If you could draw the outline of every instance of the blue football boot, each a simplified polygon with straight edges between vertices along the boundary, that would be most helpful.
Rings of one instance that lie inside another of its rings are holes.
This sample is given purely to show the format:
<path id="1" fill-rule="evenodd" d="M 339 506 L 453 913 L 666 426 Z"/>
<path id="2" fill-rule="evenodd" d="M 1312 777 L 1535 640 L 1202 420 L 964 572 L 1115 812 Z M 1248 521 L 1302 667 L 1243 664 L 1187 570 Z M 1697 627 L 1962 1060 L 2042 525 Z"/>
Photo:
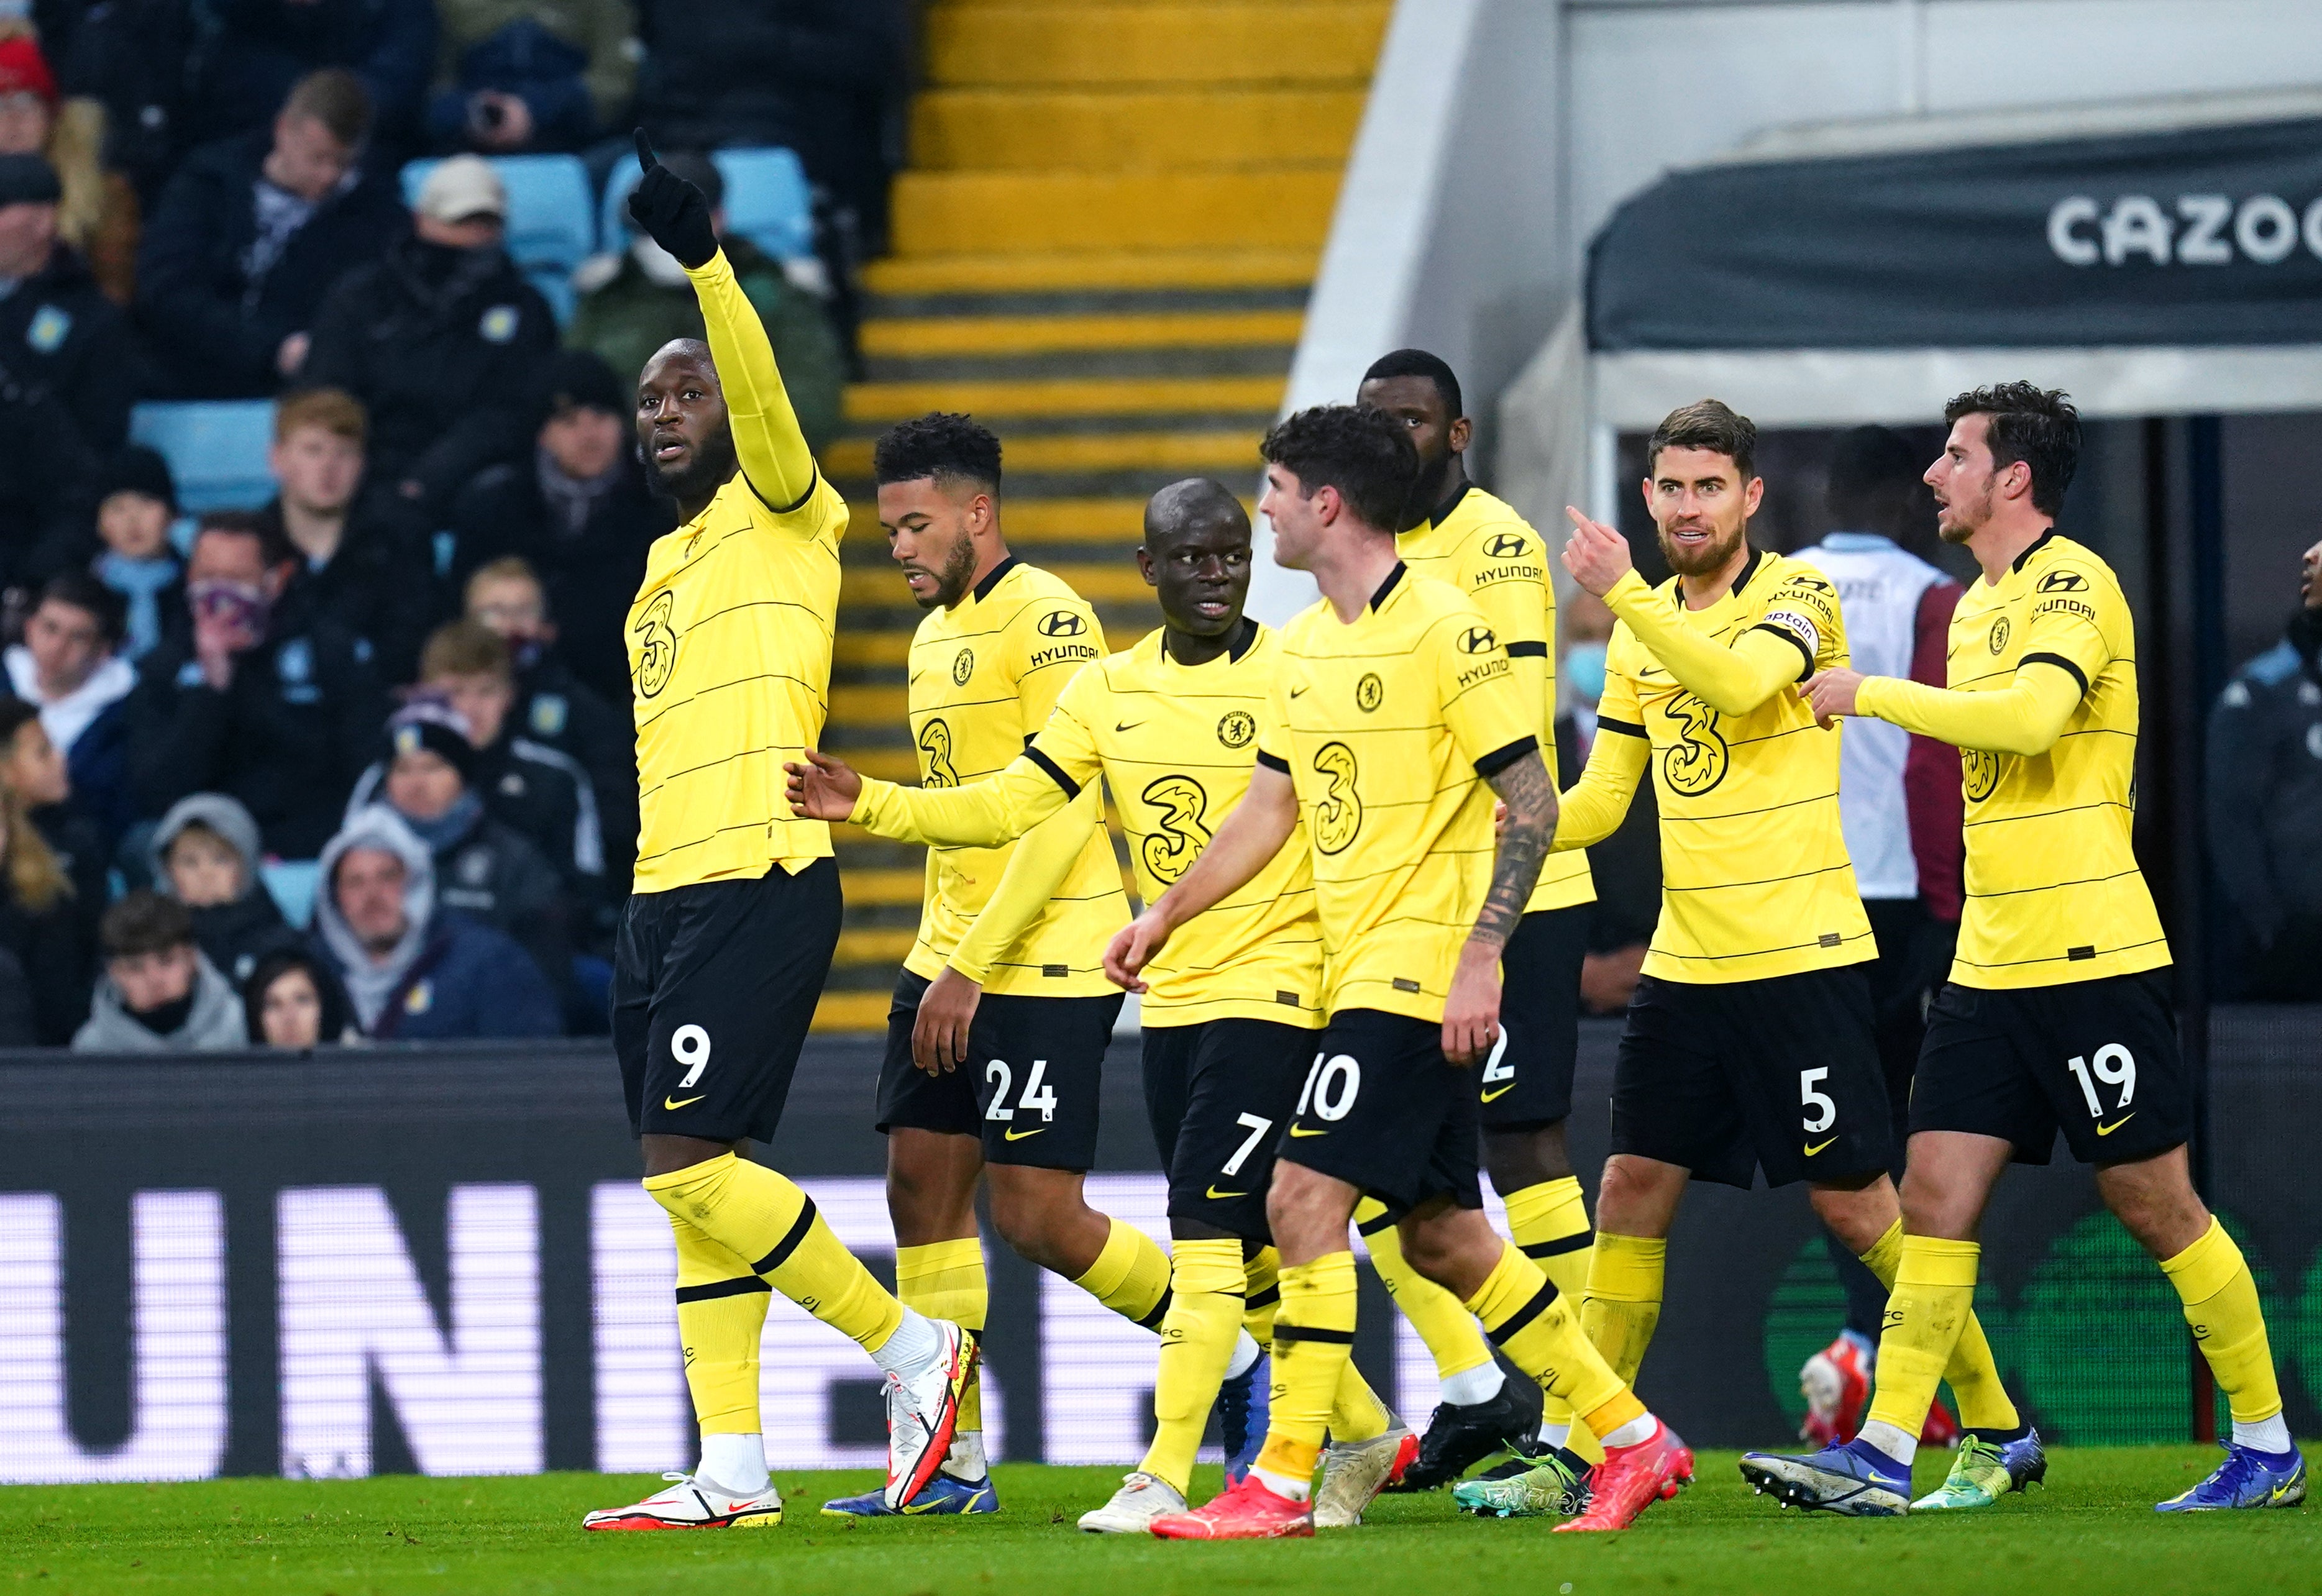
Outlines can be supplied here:
<path id="1" fill-rule="evenodd" d="M 1910 1469 L 1859 1438 L 1808 1455 L 1786 1455 L 1760 1452 L 1746 1453 L 1739 1463 L 1741 1472 L 1760 1493 L 1771 1492 L 1787 1507 L 1830 1511 L 1844 1516 L 1900 1516 L 1910 1510 Z"/>
<path id="2" fill-rule="evenodd" d="M 2164 1513 L 2296 1506 L 2304 1500 L 2307 1489 L 2306 1464 L 2294 1446 L 2287 1454 L 2270 1454 L 2226 1441 L 2225 1461 L 2206 1479 L 2181 1494 L 2156 1504 L 2156 1510 Z"/>
<path id="3" fill-rule="evenodd" d="M 1271 1356 L 1262 1355 L 1240 1377 L 1223 1380 L 1218 1394 L 1218 1409 L 1225 1461 L 1225 1476 L 1228 1485 L 1239 1484 L 1253 1465 L 1270 1426 Z"/>
<path id="4" fill-rule="evenodd" d="M 946 1516 L 995 1513 L 1001 1509 L 991 1477 L 970 1482 L 939 1472 L 919 1493 L 899 1509 L 887 1507 L 882 1491 L 876 1489 L 858 1496 L 833 1500 L 825 1503 L 821 1512 L 829 1517 Z"/>

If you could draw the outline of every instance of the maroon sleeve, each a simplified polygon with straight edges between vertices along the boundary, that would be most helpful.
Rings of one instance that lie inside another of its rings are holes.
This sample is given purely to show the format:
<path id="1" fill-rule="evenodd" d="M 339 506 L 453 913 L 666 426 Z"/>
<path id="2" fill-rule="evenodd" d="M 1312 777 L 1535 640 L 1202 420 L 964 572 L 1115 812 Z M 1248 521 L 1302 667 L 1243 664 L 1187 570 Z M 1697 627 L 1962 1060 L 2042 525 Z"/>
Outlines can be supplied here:
<path id="1" fill-rule="evenodd" d="M 1904 773 L 1906 807 L 1922 899 L 1935 919 L 1958 922 L 1962 909 L 1963 785 L 1961 751 L 1930 737 L 1913 735 Z M 1949 623 L 1964 588 L 1947 579 L 1930 586 L 1922 595 L 1916 616 L 1911 679 L 1940 689 L 1947 684 L 1947 638 Z"/>

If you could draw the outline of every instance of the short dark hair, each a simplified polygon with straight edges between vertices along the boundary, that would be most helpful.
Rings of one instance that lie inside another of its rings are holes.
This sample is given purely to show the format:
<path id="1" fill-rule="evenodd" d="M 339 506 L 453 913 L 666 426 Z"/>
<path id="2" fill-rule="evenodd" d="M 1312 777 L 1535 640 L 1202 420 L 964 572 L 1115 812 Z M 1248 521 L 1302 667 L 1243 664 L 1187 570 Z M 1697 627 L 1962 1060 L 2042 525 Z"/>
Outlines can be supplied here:
<path id="1" fill-rule="evenodd" d="M 150 889 L 132 891 L 105 909 L 99 926 L 100 942 L 108 959 L 160 953 L 193 944 L 196 940 L 189 911 L 177 899 Z"/>
<path id="2" fill-rule="evenodd" d="M 1298 411 L 1269 429 L 1260 446 L 1261 458 L 1294 474 L 1307 497 L 1324 486 L 1334 487 L 1358 520 L 1390 534 L 1399 528 L 1419 474 L 1419 456 L 1403 426 L 1381 413 L 1345 405 L 1324 405 Z"/>
<path id="3" fill-rule="evenodd" d="M 352 1024 L 352 1008 L 338 978 L 326 963 L 306 948 L 286 946 L 260 959 L 244 982 L 242 992 L 247 1034 L 252 1046 L 262 1045 L 264 1002 L 269 990 L 279 978 L 294 970 L 305 972 L 316 991 L 321 1008 L 318 1044 L 338 1044 Z"/>
<path id="4" fill-rule="evenodd" d="M 873 454 L 873 480 L 880 485 L 928 479 L 973 480 L 996 495 L 1001 484 L 1001 444 L 996 434 L 964 413 L 933 412 L 896 424 L 876 441 Z"/>
<path id="5" fill-rule="evenodd" d="M 2037 511 L 2052 518 L 2061 513 L 2064 496 L 2076 473 L 2080 444 L 2078 410 L 2062 389 L 2043 389 L 2025 380 L 1985 387 L 1953 397 L 1944 408 L 1947 425 L 1970 414 L 1988 416 L 1988 444 L 1997 470 L 2021 461 L 2031 469 L 2033 505 Z"/>
<path id="6" fill-rule="evenodd" d="M 41 589 L 40 603 L 53 601 L 81 609 L 94 617 L 100 635 L 108 647 L 118 646 L 126 631 L 126 598 L 87 570 L 69 569 L 51 578 Z"/>
<path id="7" fill-rule="evenodd" d="M 220 533 L 253 538 L 258 542 L 261 564 L 270 570 L 287 563 L 294 563 L 298 555 L 279 519 L 254 511 L 212 511 L 200 517 L 196 534 L 196 543 L 205 534 Z"/>
<path id="8" fill-rule="evenodd" d="M 342 146 L 352 150 L 362 146 L 372 128 L 373 110 L 369 92 L 356 73 L 339 68 L 328 68 L 310 73 L 295 83 L 283 107 L 285 113 L 318 121 Z"/>
<path id="9" fill-rule="evenodd" d="M 1841 524 L 1855 530 L 1881 530 L 1860 523 L 1885 512 L 1897 496 L 1909 497 L 1921 487 L 1922 465 L 1920 457 L 1899 433 L 1881 425 L 1862 425 L 1842 432 L 1833 444 L 1826 488 L 1826 507 Z"/>
<path id="10" fill-rule="evenodd" d="M 1648 475 L 1655 470 L 1659 453 L 1668 448 L 1691 448 L 1723 453 L 1733 461 L 1744 485 L 1754 476 L 1754 451 L 1758 432 L 1753 423 L 1718 399 L 1705 398 L 1671 411 L 1650 435 L 1647 453 Z"/>
<path id="11" fill-rule="evenodd" d="M 1464 415 L 1462 391 L 1455 373 L 1446 361 L 1431 352 L 1412 347 L 1394 351 L 1374 361 L 1363 377 L 1363 383 L 1407 377 L 1425 378 L 1434 383 L 1453 420 Z"/>

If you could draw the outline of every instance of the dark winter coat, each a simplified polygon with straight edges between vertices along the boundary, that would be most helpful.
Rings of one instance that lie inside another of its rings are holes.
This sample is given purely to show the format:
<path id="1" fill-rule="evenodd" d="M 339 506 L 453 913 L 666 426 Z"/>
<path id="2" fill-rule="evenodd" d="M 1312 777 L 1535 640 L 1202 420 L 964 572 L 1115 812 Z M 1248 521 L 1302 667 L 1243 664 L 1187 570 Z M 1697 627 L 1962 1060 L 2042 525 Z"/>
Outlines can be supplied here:
<path id="1" fill-rule="evenodd" d="M 86 488 L 107 456 L 125 441 L 130 407 L 141 390 L 142 371 L 124 313 L 103 295 L 82 257 L 59 242 L 47 265 L 0 300 L 0 585 L 23 580 L 34 546 L 42 537 L 64 534 L 93 511 Z"/>
<path id="2" fill-rule="evenodd" d="M 319 570 L 302 560 L 276 608 L 276 626 L 289 633 L 327 625 L 352 636 L 368 652 L 377 680 L 389 686 L 415 680 L 418 657 L 435 617 L 437 604 L 431 553 L 408 516 L 379 511 L 376 498 L 360 499 L 350 515 L 338 552 Z M 261 513 L 279 526 L 282 523 L 279 500 Z"/>

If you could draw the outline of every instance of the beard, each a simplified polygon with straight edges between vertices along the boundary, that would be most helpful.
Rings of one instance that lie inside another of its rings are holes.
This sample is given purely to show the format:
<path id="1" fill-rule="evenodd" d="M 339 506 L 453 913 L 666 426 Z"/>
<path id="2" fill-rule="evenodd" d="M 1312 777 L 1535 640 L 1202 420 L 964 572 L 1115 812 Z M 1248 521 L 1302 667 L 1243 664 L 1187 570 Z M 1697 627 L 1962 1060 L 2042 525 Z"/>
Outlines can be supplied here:
<path id="1" fill-rule="evenodd" d="M 682 503 L 707 499 L 731 479 L 739 468 L 730 429 L 723 426 L 715 434 L 701 441 L 684 465 L 673 470 L 663 469 L 646 452 L 645 462 L 650 488 L 655 495 Z"/>
<path id="2" fill-rule="evenodd" d="M 928 599 L 915 599 L 922 609 L 951 608 L 960 602 L 969 590 L 977 558 L 973 540 L 963 533 L 946 554 L 941 566 L 934 571 L 937 584 L 936 594 Z"/>
<path id="3" fill-rule="evenodd" d="M 1988 519 L 1992 511 L 1992 487 L 1988 481 L 1985 490 L 1979 499 L 1970 502 L 1954 501 L 1938 512 L 1938 535 L 1943 543 L 1955 545 L 1965 545 Z"/>
<path id="4" fill-rule="evenodd" d="M 1694 547 L 1675 544 L 1667 531 L 1657 529 L 1660 548 L 1665 561 L 1672 571 L 1681 576 L 1696 577 L 1713 574 L 1731 561 L 1746 536 L 1746 522 L 1734 526 L 1730 534 Z"/>

